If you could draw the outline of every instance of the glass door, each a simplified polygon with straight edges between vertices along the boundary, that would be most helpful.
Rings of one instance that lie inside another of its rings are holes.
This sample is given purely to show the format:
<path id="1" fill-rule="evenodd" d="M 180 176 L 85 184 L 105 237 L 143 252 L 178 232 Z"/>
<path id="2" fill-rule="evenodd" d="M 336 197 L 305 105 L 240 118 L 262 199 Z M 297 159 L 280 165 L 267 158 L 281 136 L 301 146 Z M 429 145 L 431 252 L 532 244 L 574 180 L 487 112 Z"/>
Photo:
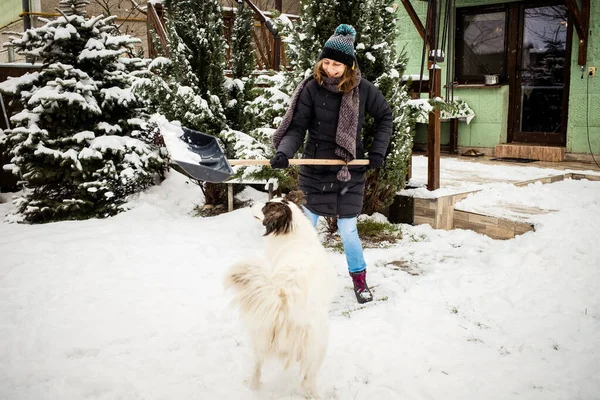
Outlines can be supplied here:
<path id="1" fill-rule="evenodd" d="M 516 78 L 514 95 L 512 103 L 514 120 L 512 141 L 545 145 L 564 145 L 566 141 L 566 120 L 567 114 L 570 58 L 569 43 L 571 32 L 568 26 L 567 6 L 563 5 L 543 6 L 524 6 L 519 9 L 522 23 L 517 42 Z"/>

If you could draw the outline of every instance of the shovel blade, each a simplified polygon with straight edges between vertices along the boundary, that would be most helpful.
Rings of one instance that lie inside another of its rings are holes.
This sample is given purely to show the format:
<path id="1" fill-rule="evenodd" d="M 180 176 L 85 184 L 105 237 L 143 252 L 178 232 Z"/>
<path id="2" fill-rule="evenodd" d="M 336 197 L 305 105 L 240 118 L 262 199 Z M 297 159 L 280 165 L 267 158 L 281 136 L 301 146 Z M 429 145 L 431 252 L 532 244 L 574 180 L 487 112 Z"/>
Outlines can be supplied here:
<path id="1" fill-rule="evenodd" d="M 204 133 L 187 128 L 183 128 L 183 134 L 180 139 L 186 143 L 189 151 L 199 155 L 203 161 L 196 163 L 192 163 L 187 161 L 173 160 L 187 175 L 196 180 L 214 183 L 222 182 L 228 179 L 234 173 L 227 160 L 223 150 L 215 137 Z"/>
<path id="2" fill-rule="evenodd" d="M 190 177 L 199 181 L 209 182 L 214 183 L 219 183 L 225 181 L 231 177 L 232 173 L 211 168 L 210 166 L 206 166 L 198 164 L 193 164 L 175 160 L 175 163 Z"/>

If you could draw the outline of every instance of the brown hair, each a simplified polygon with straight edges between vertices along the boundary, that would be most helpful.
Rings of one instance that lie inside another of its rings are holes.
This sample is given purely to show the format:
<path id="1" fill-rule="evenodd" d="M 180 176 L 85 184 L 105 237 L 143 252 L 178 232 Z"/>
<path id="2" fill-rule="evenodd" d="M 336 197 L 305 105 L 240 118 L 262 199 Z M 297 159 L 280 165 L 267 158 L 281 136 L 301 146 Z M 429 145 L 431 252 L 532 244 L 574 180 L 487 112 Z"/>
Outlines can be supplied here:
<path id="1" fill-rule="evenodd" d="M 358 78 L 356 70 L 351 68 L 346 65 L 346 68 L 342 76 L 338 87 L 343 94 L 347 93 L 351 91 L 357 84 Z M 313 73 L 314 77 L 319 85 L 322 85 L 324 77 L 327 77 L 327 74 L 323 68 L 323 59 L 317 62 L 314 67 Z"/>

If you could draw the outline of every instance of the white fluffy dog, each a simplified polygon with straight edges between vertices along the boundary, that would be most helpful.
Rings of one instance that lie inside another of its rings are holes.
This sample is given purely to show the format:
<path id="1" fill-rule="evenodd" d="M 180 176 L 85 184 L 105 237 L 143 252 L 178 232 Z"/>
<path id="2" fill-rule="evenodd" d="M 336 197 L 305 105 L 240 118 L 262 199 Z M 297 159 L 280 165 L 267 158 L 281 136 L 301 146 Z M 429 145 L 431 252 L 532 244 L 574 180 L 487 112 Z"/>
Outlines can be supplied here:
<path id="1" fill-rule="evenodd" d="M 235 296 L 233 301 L 239 308 L 242 319 L 249 331 L 256 359 L 255 366 L 249 383 L 251 388 L 257 390 L 260 386 L 261 371 L 264 360 L 269 357 L 277 357 L 288 367 L 295 362 L 299 362 L 303 388 L 308 398 L 319 398 L 316 388 L 316 377 L 326 354 L 329 334 L 329 311 L 336 287 L 336 274 L 314 228 L 300 208 L 303 198 L 302 192 L 291 192 L 285 199 L 277 198 L 268 202 L 257 216 L 266 228 L 264 257 L 239 262 L 230 267 L 225 278 L 225 287 L 233 290 Z"/>

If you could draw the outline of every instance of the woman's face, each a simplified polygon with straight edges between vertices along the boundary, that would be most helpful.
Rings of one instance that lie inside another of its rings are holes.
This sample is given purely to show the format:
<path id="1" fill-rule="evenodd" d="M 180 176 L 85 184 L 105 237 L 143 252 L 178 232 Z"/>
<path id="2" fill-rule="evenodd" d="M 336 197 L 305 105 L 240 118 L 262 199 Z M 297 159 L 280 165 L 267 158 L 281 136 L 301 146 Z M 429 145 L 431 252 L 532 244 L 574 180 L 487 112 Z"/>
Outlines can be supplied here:
<path id="1" fill-rule="evenodd" d="M 327 75 L 331 78 L 336 77 L 341 77 L 344 73 L 347 67 L 345 64 L 326 58 L 324 58 L 323 61 L 322 66 Z"/>

